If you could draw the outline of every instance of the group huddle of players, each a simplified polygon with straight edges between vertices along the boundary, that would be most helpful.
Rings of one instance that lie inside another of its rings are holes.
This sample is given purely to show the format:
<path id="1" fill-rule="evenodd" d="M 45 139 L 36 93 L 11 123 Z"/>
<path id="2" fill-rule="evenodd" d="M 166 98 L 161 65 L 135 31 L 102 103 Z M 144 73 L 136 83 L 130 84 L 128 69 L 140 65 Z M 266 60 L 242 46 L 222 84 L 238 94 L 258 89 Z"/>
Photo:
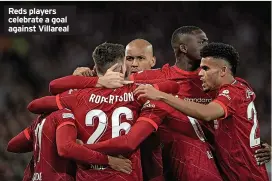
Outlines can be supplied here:
<path id="1" fill-rule="evenodd" d="M 269 145 L 260 141 L 260 132 L 256 110 L 254 105 L 255 93 L 245 80 L 235 77 L 239 56 L 236 50 L 230 45 L 222 43 L 209 43 L 205 33 L 200 28 L 193 26 L 183 26 L 173 32 L 171 43 L 176 59 L 175 66 L 165 65 L 159 69 L 151 69 L 156 63 L 152 46 L 148 41 L 141 39 L 132 40 L 126 47 L 120 44 L 104 43 L 96 47 L 92 55 L 95 66 L 95 71 L 85 67 L 77 68 L 72 75 L 53 80 L 49 85 L 52 96 L 43 97 L 30 102 L 28 110 L 39 115 L 30 126 L 13 138 L 8 144 L 8 151 L 18 153 L 33 152 L 33 156 L 25 171 L 23 180 L 62 181 L 76 180 L 83 181 L 91 180 L 98 181 L 110 180 L 117 181 L 125 180 L 130 181 L 164 181 L 269 181 L 265 165 L 271 158 L 271 149 Z"/>

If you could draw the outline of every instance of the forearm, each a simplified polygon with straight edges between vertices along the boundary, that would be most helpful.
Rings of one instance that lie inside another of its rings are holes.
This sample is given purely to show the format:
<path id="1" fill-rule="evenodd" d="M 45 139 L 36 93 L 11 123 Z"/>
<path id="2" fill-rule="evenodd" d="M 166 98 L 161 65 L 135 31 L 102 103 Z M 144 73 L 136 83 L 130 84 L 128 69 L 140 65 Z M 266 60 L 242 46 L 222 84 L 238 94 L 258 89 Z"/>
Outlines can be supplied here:
<path id="1" fill-rule="evenodd" d="M 83 145 L 86 147 L 90 149 L 105 153 L 105 154 L 114 155 L 123 154 L 131 152 L 135 150 L 154 130 L 154 128 L 150 123 L 143 121 L 142 121 L 135 123 L 135 125 L 131 128 L 130 132 L 126 135 L 118 137 L 101 142 L 94 144 L 90 144 Z"/>
<path id="2" fill-rule="evenodd" d="M 57 130 L 57 137 L 56 139 L 57 143 L 57 147 L 59 155 L 66 158 L 75 160 L 76 161 L 86 164 L 108 164 L 108 160 L 107 155 L 85 148 L 83 145 L 80 145 L 75 142 L 76 138 L 76 129 L 71 126 L 63 126 L 63 127 Z"/>
<path id="3" fill-rule="evenodd" d="M 74 161 L 80 162 L 86 164 L 99 164 L 104 165 L 108 164 L 108 159 L 107 155 L 105 155 L 96 151 L 95 151 L 88 149 L 82 145 L 78 145 L 76 142 L 72 142 L 72 140 L 70 143 L 66 143 L 66 145 L 62 146 L 65 148 L 59 148 L 60 151 L 59 152 L 60 156 L 62 156 L 66 158 L 76 160 Z"/>
<path id="4" fill-rule="evenodd" d="M 29 104 L 27 108 L 30 112 L 37 114 L 41 114 L 55 111 L 59 109 L 57 105 L 55 96 L 47 96 L 37 99 L 34 100 L 30 103 Z"/>
<path id="5" fill-rule="evenodd" d="M 24 153 L 31 152 L 33 150 L 32 141 L 28 140 L 25 136 L 23 131 L 9 141 L 7 148 L 7 151 L 17 153 Z"/>
<path id="6" fill-rule="evenodd" d="M 96 86 L 98 82 L 98 77 L 91 77 L 77 76 L 71 75 L 69 76 L 64 77 L 57 79 L 56 79 L 50 82 L 49 87 L 49 91 L 54 95 L 64 92 L 70 89 L 80 89 L 96 87 Z"/>
<path id="7" fill-rule="evenodd" d="M 169 94 L 167 94 L 163 92 L 161 92 L 161 95 L 160 100 L 166 103 L 183 113 L 191 117 L 193 117 L 197 119 L 208 121 L 213 120 L 219 118 L 216 116 L 212 116 L 214 115 L 210 113 L 211 111 L 207 105 L 195 103 L 190 101 L 186 101 L 178 98 Z"/>

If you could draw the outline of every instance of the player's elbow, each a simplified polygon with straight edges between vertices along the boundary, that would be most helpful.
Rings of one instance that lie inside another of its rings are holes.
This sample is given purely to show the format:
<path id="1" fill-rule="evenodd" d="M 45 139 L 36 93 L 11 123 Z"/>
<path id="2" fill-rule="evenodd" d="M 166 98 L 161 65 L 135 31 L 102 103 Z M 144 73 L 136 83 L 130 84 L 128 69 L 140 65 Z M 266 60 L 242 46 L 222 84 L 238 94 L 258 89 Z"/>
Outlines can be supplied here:
<path id="1" fill-rule="evenodd" d="M 137 145 L 133 144 L 129 144 L 127 148 L 127 152 L 133 152 L 135 149 L 136 151 Z"/>
<path id="2" fill-rule="evenodd" d="M 213 120 L 211 116 L 207 115 L 206 115 L 204 116 L 203 116 L 202 120 L 208 122 Z"/>
<path id="3" fill-rule="evenodd" d="M 60 157 L 69 158 L 69 147 L 66 145 L 57 145 L 57 148 L 58 154 Z"/>
<path id="4" fill-rule="evenodd" d="M 36 114 L 40 114 L 38 110 L 37 112 L 37 108 L 36 110 L 37 107 L 35 99 L 34 101 L 30 102 L 27 107 L 27 109 L 31 112 Z"/>
<path id="5" fill-rule="evenodd" d="M 17 148 L 13 141 L 12 140 L 10 141 L 9 142 L 7 146 L 7 151 L 10 152 L 16 153 L 19 151 L 15 148 Z"/>
<path id="6" fill-rule="evenodd" d="M 191 116 L 197 119 L 207 122 L 211 120 L 211 117 L 208 110 L 194 110 L 194 114 L 192 115 Z"/>
<path id="7" fill-rule="evenodd" d="M 211 111 L 206 110 L 201 113 L 199 114 L 201 115 L 200 118 L 202 120 L 208 122 L 213 120 L 213 117 L 211 113 L 209 112 Z"/>
<path id="8" fill-rule="evenodd" d="M 133 141 L 135 140 L 129 140 L 131 141 L 127 141 L 124 145 L 125 145 L 124 151 L 125 149 L 125 152 L 132 152 L 137 149 L 138 146 L 137 141 L 138 140 Z"/>
<path id="9" fill-rule="evenodd" d="M 56 80 L 54 80 L 50 82 L 49 85 L 49 92 L 54 95 L 58 94 L 60 92 L 57 91 L 59 88 L 58 84 Z"/>

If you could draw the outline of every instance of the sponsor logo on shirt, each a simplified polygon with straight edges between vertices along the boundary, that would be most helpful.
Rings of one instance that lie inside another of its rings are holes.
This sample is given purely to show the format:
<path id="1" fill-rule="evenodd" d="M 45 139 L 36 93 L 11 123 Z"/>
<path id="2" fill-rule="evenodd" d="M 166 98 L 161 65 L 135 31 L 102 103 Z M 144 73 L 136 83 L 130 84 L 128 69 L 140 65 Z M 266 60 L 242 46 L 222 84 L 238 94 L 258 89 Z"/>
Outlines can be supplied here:
<path id="1" fill-rule="evenodd" d="M 229 90 L 223 90 L 222 93 L 221 93 L 217 96 L 224 96 L 225 97 L 229 100 L 231 100 L 230 96 L 229 95 Z"/>
<path id="2" fill-rule="evenodd" d="M 207 104 L 211 102 L 212 100 L 212 98 L 191 98 L 185 97 L 184 100 L 198 103 Z"/>
<path id="3" fill-rule="evenodd" d="M 142 109 L 149 108 L 155 108 L 155 105 L 150 102 L 150 100 L 147 100 L 145 104 L 143 105 Z"/>

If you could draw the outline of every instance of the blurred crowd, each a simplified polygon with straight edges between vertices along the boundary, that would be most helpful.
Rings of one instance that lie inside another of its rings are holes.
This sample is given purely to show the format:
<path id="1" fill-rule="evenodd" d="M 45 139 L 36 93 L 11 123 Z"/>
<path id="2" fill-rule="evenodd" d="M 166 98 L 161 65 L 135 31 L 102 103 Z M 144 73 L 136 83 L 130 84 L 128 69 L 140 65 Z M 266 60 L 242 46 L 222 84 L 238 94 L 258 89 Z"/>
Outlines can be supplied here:
<path id="1" fill-rule="evenodd" d="M 253 87 L 257 96 L 255 104 L 257 109 L 261 128 L 261 139 L 270 144 L 271 140 L 271 69 L 271 33 L 270 4 L 262 2 L 238 2 L 234 3 L 212 2 L 124 2 L 110 2 L 106 3 L 98 2 L 91 2 L 77 5 L 77 24 L 82 35 L 64 36 L 40 35 L 7 37 L 9 36 L 0 36 L 0 114 L 2 119 L 0 123 L 0 176 L 2 181 L 21 181 L 24 169 L 30 158 L 31 154 L 24 154 L 18 155 L 6 152 L 6 147 L 9 140 L 29 125 L 35 116 L 26 110 L 26 106 L 32 99 L 42 96 L 48 95 L 48 85 L 51 80 L 72 73 L 77 66 L 93 66 L 91 54 L 95 47 L 104 42 L 111 42 L 125 44 L 136 38 L 144 38 L 153 44 L 155 55 L 157 59 L 156 69 L 167 63 L 174 64 L 175 60 L 170 42 L 172 33 L 176 28 L 186 25 L 193 25 L 198 26 L 205 31 L 210 41 L 219 41 L 231 44 L 240 52 L 240 66 L 238 70 L 238 76 L 247 80 Z"/>

